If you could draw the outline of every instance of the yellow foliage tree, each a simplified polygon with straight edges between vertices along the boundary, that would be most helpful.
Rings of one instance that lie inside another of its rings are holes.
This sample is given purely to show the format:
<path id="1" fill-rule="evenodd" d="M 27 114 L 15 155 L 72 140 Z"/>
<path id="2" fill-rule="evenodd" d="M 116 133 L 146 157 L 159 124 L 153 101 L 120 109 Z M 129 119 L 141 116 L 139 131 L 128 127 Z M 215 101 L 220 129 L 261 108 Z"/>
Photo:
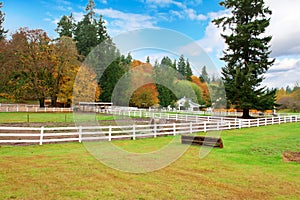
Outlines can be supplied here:
<path id="1" fill-rule="evenodd" d="M 96 76 L 97 78 L 97 76 L 93 68 L 89 67 L 85 65 L 82 65 L 79 70 L 76 77 L 74 84 L 73 91 L 73 104 L 75 104 L 79 102 L 94 102 L 99 100 L 100 92 L 100 88 L 97 82 Z"/>
<path id="2" fill-rule="evenodd" d="M 132 95 L 130 101 L 131 106 L 144 107 L 144 108 L 154 106 L 152 105 L 157 105 L 159 102 L 157 89 L 153 79 L 153 73 L 154 73 L 152 65 L 149 63 L 144 63 L 140 61 L 136 60 L 135 59 L 132 63 L 131 72 L 131 87 L 135 89 L 135 90 Z"/>

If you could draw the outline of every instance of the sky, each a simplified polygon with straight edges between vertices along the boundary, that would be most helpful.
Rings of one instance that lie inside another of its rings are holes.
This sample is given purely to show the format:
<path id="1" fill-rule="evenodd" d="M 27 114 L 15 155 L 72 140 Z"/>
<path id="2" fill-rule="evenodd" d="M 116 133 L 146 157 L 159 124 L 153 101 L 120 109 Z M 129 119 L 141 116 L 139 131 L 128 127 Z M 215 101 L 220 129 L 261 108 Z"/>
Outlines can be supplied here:
<path id="1" fill-rule="evenodd" d="M 184 49 L 183 54 L 190 59 L 189 56 L 197 56 L 196 52 L 203 50 L 214 65 L 212 73 L 219 71 L 225 64 L 219 58 L 223 55 L 222 51 L 226 46 L 220 35 L 221 30 L 211 23 L 212 19 L 227 15 L 231 12 L 218 5 L 220 0 L 193 0 L 189 1 L 169 0 L 95 0 L 96 6 L 96 13 L 103 15 L 109 35 L 114 38 L 132 31 L 135 33 L 139 30 L 149 28 L 156 30 L 161 29 L 167 29 L 170 33 L 171 37 L 175 41 L 182 40 L 191 42 L 199 46 L 187 44 L 180 47 L 180 49 Z M 265 76 L 264 85 L 274 88 L 286 87 L 288 85 L 292 86 L 300 82 L 300 11 L 300 0 L 265 0 L 266 5 L 272 10 L 271 22 L 265 34 L 273 37 L 271 44 L 271 57 L 276 59 L 275 63 L 269 70 Z M 57 23 L 62 16 L 72 13 L 76 20 L 80 20 L 85 12 L 85 7 L 89 0 L 2 0 L 3 4 L 2 10 L 5 14 L 5 20 L 4 27 L 9 30 L 9 35 L 13 33 L 21 27 L 27 27 L 31 29 L 42 29 L 46 31 L 51 38 L 57 37 L 55 30 Z M 137 51 L 133 53 L 133 57 L 140 60 L 145 61 L 148 54 L 152 63 L 156 59 L 160 60 L 165 55 L 176 58 L 181 51 L 175 52 L 162 45 L 165 49 L 161 48 L 159 52 L 160 45 L 157 45 L 155 51 L 150 49 Z M 150 36 L 146 38 L 140 38 L 140 40 L 147 39 L 156 43 L 164 44 L 168 38 L 156 36 L 156 38 Z M 191 64 L 196 75 L 201 68 L 197 62 Z M 128 37 L 133 40 L 133 33 Z M 180 42 L 175 42 L 179 49 Z"/>

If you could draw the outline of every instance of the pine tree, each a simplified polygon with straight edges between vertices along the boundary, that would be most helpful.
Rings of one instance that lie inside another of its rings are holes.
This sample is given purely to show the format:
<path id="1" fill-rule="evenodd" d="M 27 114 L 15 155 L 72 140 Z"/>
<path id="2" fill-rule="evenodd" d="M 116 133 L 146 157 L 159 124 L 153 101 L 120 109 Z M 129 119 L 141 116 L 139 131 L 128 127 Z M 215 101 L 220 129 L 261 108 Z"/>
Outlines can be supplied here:
<path id="1" fill-rule="evenodd" d="M 95 16 L 95 12 L 94 10 L 96 6 L 95 2 L 93 1 L 95 0 L 89 0 L 88 4 L 87 5 L 85 10 L 87 13 L 86 15 L 91 23 L 92 23 Z"/>
<path id="2" fill-rule="evenodd" d="M 68 16 L 64 15 L 57 24 L 57 28 L 55 30 L 59 35 L 60 38 L 64 36 L 70 37 L 73 38 L 73 34 L 75 29 L 74 19 L 72 14 L 69 15 L 71 16 Z"/>
<path id="3" fill-rule="evenodd" d="M 163 59 L 161 61 L 161 65 L 165 65 L 171 67 L 172 66 L 172 62 L 170 58 L 167 56 L 163 57 Z"/>
<path id="4" fill-rule="evenodd" d="M 108 36 L 106 32 L 106 28 L 102 19 L 101 15 L 98 22 L 97 23 L 96 17 L 95 10 L 94 12 L 95 5 L 94 0 L 89 0 L 89 1 L 86 7 L 86 13 L 81 21 L 76 24 L 76 27 L 74 32 L 76 44 L 79 54 L 80 54 L 85 57 L 90 53 L 92 49 L 102 42 L 108 38 Z"/>
<path id="5" fill-rule="evenodd" d="M 5 15 L 4 12 L 3 14 L 1 10 L 0 11 L 0 41 L 6 37 L 6 34 L 8 31 L 4 29 L 3 25 L 5 18 L 4 20 Z M 0 2 L 0 10 L 1 8 L 2 8 L 3 4 L 4 3 Z"/>
<path id="6" fill-rule="evenodd" d="M 222 26 L 223 30 L 229 30 L 230 34 L 221 34 L 228 46 L 228 48 L 224 51 L 224 55 L 221 59 L 226 62 L 226 66 L 222 68 L 222 78 L 224 82 L 226 93 L 229 103 L 234 105 L 238 108 L 243 109 L 243 118 L 250 118 L 249 111 L 251 109 L 260 109 L 258 110 L 272 109 L 275 103 L 274 102 L 275 90 L 268 90 L 260 85 L 264 79 L 263 75 L 275 61 L 268 58 L 271 52 L 269 49 L 269 43 L 271 40 L 271 36 L 264 36 L 263 34 L 269 25 L 270 19 L 268 17 L 272 12 L 265 5 L 263 0 L 225 0 L 220 3 L 220 5 L 232 10 L 232 15 L 228 17 L 224 17 L 213 20 L 213 21 L 218 27 Z"/>
<path id="7" fill-rule="evenodd" d="M 186 70 L 185 74 L 186 80 L 192 81 L 190 80 L 192 80 L 191 77 L 193 75 L 191 67 L 188 59 L 187 58 L 186 65 Z"/>
<path id="8" fill-rule="evenodd" d="M 176 76 L 174 73 L 175 71 L 172 66 L 173 66 L 172 60 L 167 56 L 166 56 L 161 60 L 161 64 L 154 67 L 155 71 L 156 78 L 156 82 L 162 84 L 157 84 L 156 86 L 158 93 L 159 104 L 163 107 L 167 107 L 167 106 L 171 105 L 172 101 L 176 101 L 176 97 L 172 91 L 172 88 L 167 88 L 174 84 L 174 78 L 176 78 Z"/>
<path id="9" fill-rule="evenodd" d="M 105 20 L 104 22 L 103 17 L 104 16 L 100 15 L 98 22 L 94 23 L 96 24 L 97 33 L 97 37 L 98 41 L 99 44 L 103 42 L 109 38 L 109 36 L 107 32 L 107 29 L 105 25 Z"/>
<path id="10" fill-rule="evenodd" d="M 149 56 L 147 56 L 146 63 L 150 63 L 150 59 Z"/>
<path id="11" fill-rule="evenodd" d="M 206 66 L 203 66 L 200 77 L 199 77 L 202 83 L 203 82 L 204 83 L 205 82 L 210 83 L 210 81 L 206 68 Z"/>
<path id="12" fill-rule="evenodd" d="M 183 55 L 181 55 L 177 64 L 177 70 L 180 74 L 182 76 L 178 78 L 180 79 L 184 79 L 186 76 L 186 65 L 185 60 Z"/>
<path id="13" fill-rule="evenodd" d="M 97 30 L 95 26 L 90 22 L 89 17 L 88 15 L 85 15 L 82 21 L 78 22 L 75 32 L 75 41 L 77 41 L 76 45 L 79 53 L 84 56 L 84 57 L 88 55 L 95 46 L 97 46 L 98 42 L 97 37 Z"/>
<path id="14" fill-rule="evenodd" d="M 172 65 L 172 68 L 175 70 L 177 70 L 177 62 L 175 58 Z"/>

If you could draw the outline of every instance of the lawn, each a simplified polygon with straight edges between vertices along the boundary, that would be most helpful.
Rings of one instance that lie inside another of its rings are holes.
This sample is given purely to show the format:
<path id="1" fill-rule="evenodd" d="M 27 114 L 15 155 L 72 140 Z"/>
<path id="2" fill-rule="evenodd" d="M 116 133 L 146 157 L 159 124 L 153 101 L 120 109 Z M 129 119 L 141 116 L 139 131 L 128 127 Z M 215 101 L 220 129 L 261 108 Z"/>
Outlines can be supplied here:
<path id="1" fill-rule="evenodd" d="M 221 135 L 224 143 L 224 149 L 213 149 L 208 156 L 202 159 L 199 158 L 199 146 L 191 146 L 180 158 L 170 165 L 160 170 L 149 173 L 137 174 L 131 174 L 109 168 L 99 162 L 87 152 L 83 144 L 75 143 L 53 144 L 38 146 L 0 146 L 0 199 L 300 199 L 300 164 L 291 162 L 287 163 L 282 161 L 281 155 L 285 150 L 300 151 L 300 123 L 293 123 L 237 130 L 223 131 Z M 174 137 L 161 137 L 157 138 L 121 141 L 112 142 L 121 148 L 133 152 L 148 152 L 156 150 L 171 141 Z"/>
<path id="2" fill-rule="evenodd" d="M 109 115 L 100 114 L 88 113 L 76 113 L 76 117 L 75 118 L 73 113 L 40 113 L 8 112 L 0 112 L 0 123 L 26 123 L 31 122 L 29 123 L 44 122 L 74 122 L 74 118 L 81 121 L 93 121 L 96 119 L 95 118 L 100 121 L 101 120 L 113 120 L 115 116 Z"/>

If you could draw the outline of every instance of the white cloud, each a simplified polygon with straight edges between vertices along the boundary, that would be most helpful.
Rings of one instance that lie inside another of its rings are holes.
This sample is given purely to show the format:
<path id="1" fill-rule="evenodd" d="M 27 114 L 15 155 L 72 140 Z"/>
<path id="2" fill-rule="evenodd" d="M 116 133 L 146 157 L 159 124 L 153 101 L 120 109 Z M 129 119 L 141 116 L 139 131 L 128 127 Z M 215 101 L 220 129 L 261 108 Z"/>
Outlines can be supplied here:
<path id="1" fill-rule="evenodd" d="M 292 86 L 296 84 L 296 83 L 300 83 L 300 58 L 286 58 L 282 59 L 277 59 L 273 66 L 270 69 L 265 75 L 266 79 L 264 80 L 263 84 L 269 87 L 274 87 L 278 88 L 285 87 L 288 85 Z"/>
<path id="2" fill-rule="evenodd" d="M 189 5 L 193 5 L 194 6 L 199 4 L 203 2 L 200 0 L 190 1 L 186 1 L 182 2 L 171 0 L 146 0 L 146 4 L 151 8 L 156 9 L 159 7 L 168 7 L 175 6 L 180 9 L 176 10 L 170 10 L 169 13 L 172 16 L 169 16 L 169 18 L 176 17 L 180 19 L 184 19 L 185 17 L 188 19 L 192 20 L 196 20 L 201 21 L 206 20 L 209 18 L 207 16 L 202 14 L 198 14 L 195 9 L 190 8 Z"/>
<path id="3" fill-rule="evenodd" d="M 150 4 L 165 5 L 172 4 L 173 0 L 146 0 L 146 3 Z"/>
<path id="4" fill-rule="evenodd" d="M 156 20 L 152 17 L 148 15 L 139 14 L 131 13 L 126 13 L 118 10 L 110 9 L 96 9 L 95 12 L 99 14 L 102 14 L 106 19 L 107 17 L 108 24 L 109 25 L 107 25 L 111 35 L 115 35 L 120 33 L 124 31 L 128 31 L 137 29 L 146 28 L 155 28 Z"/>
<path id="5" fill-rule="evenodd" d="M 299 38 L 300 32 L 300 28 L 298 20 L 300 19 L 300 12 L 298 11 L 300 6 L 300 1 L 296 0 L 278 1 L 280 0 L 266 0 L 266 5 L 269 6 L 273 13 L 271 16 L 270 26 L 267 28 L 266 35 L 272 35 L 273 37 L 271 43 L 272 57 L 276 58 L 276 61 L 265 76 L 267 78 L 263 83 L 269 87 L 284 87 L 288 85 L 293 85 L 297 82 L 300 82 L 300 42 Z M 225 47 L 224 41 L 219 34 L 222 32 L 221 28 L 217 28 L 213 23 L 209 23 L 205 31 L 205 36 L 197 42 L 210 54 L 214 56 L 214 60 L 222 56 L 222 51 Z M 213 19 L 230 14 L 229 10 L 217 12 L 209 13 L 210 19 Z"/>
<path id="6" fill-rule="evenodd" d="M 219 28 L 211 22 L 210 22 L 206 28 L 205 31 L 205 36 L 201 39 L 198 41 L 199 45 L 205 49 L 207 53 L 214 53 L 218 58 L 222 56 L 223 54 L 222 52 L 225 47 L 224 39 L 221 36 L 222 30 L 223 29 Z M 231 13 L 228 11 L 221 11 L 217 12 L 209 13 L 208 15 L 210 19 L 210 20 L 221 17 L 227 16 Z"/>
<path id="7" fill-rule="evenodd" d="M 274 36 L 271 43 L 272 45 L 273 56 L 295 55 L 300 54 L 300 42 L 299 38 L 300 32 L 300 26 L 299 24 L 300 14 L 299 10 L 300 6 L 300 0 L 288 0 L 284 1 L 274 0 L 266 0 L 266 5 L 268 5 L 272 11 L 271 20 L 270 25 L 267 30 L 267 34 Z"/>
<path id="8" fill-rule="evenodd" d="M 200 21 L 209 19 L 208 18 L 208 17 L 202 14 L 197 14 L 195 10 L 193 9 L 188 8 L 184 9 L 184 11 L 187 15 L 189 18 L 189 19 L 194 20 L 198 20 Z"/>

